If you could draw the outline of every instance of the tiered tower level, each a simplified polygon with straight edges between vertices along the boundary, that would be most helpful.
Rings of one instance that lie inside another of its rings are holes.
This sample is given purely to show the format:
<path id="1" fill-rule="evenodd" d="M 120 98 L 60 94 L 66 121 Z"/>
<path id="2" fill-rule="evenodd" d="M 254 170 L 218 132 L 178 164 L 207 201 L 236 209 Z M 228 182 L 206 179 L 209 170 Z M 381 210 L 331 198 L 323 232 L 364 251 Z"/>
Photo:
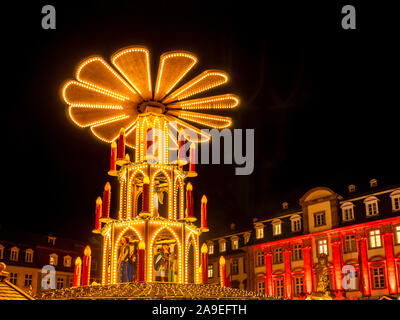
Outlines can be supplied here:
<path id="1" fill-rule="evenodd" d="M 207 199 L 204 195 L 201 203 L 194 205 L 202 210 L 201 227 L 196 226 L 193 211 L 193 185 L 186 182 L 187 178 L 196 176 L 194 162 L 197 145 L 210 139 L 209 135 L 200 130 L 197 126 L 220 129 L 229 127 L 232 123 L 230 118 L 218 115 L 200 113 L 201 110 L 212 111 L 235 108 L 239 103 L 239 98 L 231 93 L 200 98 L 196 96 L 228 82 L 228 75 L 221 70 L 206 70 L 178 88 L 178 84 L 198 62 L 196 56 L 189 52 L 181 51 L 168 52 L 161 55 L 154 90 L 151 79 L 150 52 L 139 45 L 118 50 L 111 58 L 111 65 L 99 56 L 89 57 L 79 64 L 76 73 L 76 80 L 69 80 L 63 85 L 62 94 L 67 105 L 70 117 L 74 123 L 83 128 L 89 128 L 96 137 L 111 145 L 111 158 L 109 175 L 117 177 L 119 182 L 119 211 L 109 214 L 111 190 L 107 183 L 102 200 L 98 198 L 96 202 L 96 226 L 93 232 L 102 234 L 104 240 L 102 272 L 102 285 L 125 281 L 121 265 L 122 239 L 126 241 L 132 255 L 130 272 L 134 275 L 129 281 L 157 281 L 183 283 L 200 283 L 206 267 L 200 272 L 200 253 L 199 234 L 208 230 L 206 220 Z M 161 268 L 157 256 L 170 257 Z M 189 165 L 185 148 L 190 145 Z"/>

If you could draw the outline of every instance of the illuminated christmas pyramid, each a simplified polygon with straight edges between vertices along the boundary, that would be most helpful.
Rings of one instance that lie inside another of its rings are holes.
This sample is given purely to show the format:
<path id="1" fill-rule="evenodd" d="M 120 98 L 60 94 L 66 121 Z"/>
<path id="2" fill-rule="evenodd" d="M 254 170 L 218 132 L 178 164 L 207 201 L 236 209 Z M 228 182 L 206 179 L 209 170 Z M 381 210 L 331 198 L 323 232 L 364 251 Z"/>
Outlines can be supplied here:
<path id="1" fill-rule="evenodd" d="M 80 127 L 89 127 L 93 134 L 101 140 L 111 144 L 111 157 L 109 175 L 119 177 L 119 212 L 110 216 L 111 187 L 107 182 L 102 199 L 98 198 L 96 202 L 96 225 L 93 232 L 101 234 L 104 238 L 102 272 L 102 286 L 126 282 L 169 282 L 182 284 L 193 283 L 207 283 L 207 248 L 200 254 L 199 235 L 207 230 L 207 198 L 203 196 L 201 206 L 201 227 L 196 226 L 193 207 L 193 185 L 185 182 L 186 177 L 196 177 L 195 164 L 197 144 L 209 140 L 210 136 L 199 129 L 196 125 L 220 129 L 231 126 L 231 118 L 196 112 L 192 110 L 215 110 L 235 108 L 239 103 L 238 96 L 227 94 L 203 98 L 187 99 L 228 82 L 228 76 L 224 71 L 206 70 L 177 89 L 178 82 L 197 64 L 197 58 L 191 53 L 183 51 L 168 52 L 161 55 L 154 91 L 151 76 L 149 51 L 143 47 L 136 46 L 123 49 L 112 55 L 110 65 L 103 58 L 96 56 L 84 60 L 77 69 L 76 80 L 67 81 L 63 88 L 63 98 L 68 105 L 70 118 Z M 134 150 L 134 158 L 125 152 L 125 146 Z M 200 256 L 203 262 L 200 270 Z"/>

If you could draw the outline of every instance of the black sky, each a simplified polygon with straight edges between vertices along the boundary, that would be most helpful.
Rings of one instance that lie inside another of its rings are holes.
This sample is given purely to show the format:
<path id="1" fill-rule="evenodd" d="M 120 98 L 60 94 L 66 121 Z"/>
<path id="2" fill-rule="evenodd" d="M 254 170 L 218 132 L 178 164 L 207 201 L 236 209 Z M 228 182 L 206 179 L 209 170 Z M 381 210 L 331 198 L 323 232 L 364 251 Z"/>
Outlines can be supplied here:
<path id="1" fill-rule="evenodd" d="M 78 62 L 89 55 L 98 54 L 108 59 L 113 52 L 127 45 L 145 45 L 151 50 L 153 74 L 163 51 L 181 49 L 194 52 L 199 57 L 199 64 L 186 80 L 207 69 L 223 69 L 231 75 L 230 84 L 212 93 L 237 93 L 242 101 L 239 109 L 228 114 L 234 118 L 234 128 L 255 128 L 255 170 L 251 176 L 234 176 L 234 165 L 199 165 L 199 177 L 193 180 L 198 215 L 202 193 L 207 194 L 209 201 L 209 225 L 214 229 L 234 221 L 240 225 L 254 218 L 271 215 L 285 199 L 293 206 L 309 188 L 321 185 L 330 187 L 338 193 L 344 193 L 348 184 L 367 185 L 371 177 L 386 185 L 400 183 L 398 150 L 399 146 L 398 60 L 398 28 L 394 13 L 388 5 L 375 6 L 353 2 L 357 10 L 357 30 L 342 30 L 340 25 L 342 2 L 333 1 L 329 6 L 320 2 L 302 4 L 265 2 L 263 7 L 257 2 L 224 3 L 155 1 L 110 1 L 64 2 L 52 1 L 32 4 L 17 4 L 4 8 L 2 22 L 3 82 L 3 207 L 0 223 L 6 227 L 36 232 L 50 232 L 86 240 L 93 226 L 95 198 L 101 194 L 106 180 L 112 183 L 112 208 L 117 206 L 117 181 L 107 177 L 109 147 L 92 136 L 88 130 L 78 128 L 67 117 L 65 104 L 60 100 L 60 86 L 66 79 L 72 78 Z M 52 3 L 57 9 L 57 30 L 41 29 L 41 7 Z"/>

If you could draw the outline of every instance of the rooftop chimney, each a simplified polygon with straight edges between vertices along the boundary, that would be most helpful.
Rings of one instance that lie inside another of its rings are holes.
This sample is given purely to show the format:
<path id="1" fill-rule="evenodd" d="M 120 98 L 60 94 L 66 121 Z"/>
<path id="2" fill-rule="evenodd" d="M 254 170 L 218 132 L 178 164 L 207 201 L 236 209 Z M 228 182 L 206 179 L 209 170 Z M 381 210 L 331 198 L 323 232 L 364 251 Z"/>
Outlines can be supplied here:
<path id="1" fill-rule="evenodd" d="M 355 192 L 356 188 L 356 186 L 352 184 L 348 186 L 348 192 L 350 193 Z"/>
<path id="2" fill-rule="evenodd" d="M 378 183 L 377 184 L 377 179 L 372 179 L 368 182 L 370 182 L 370 187 L 372 188 L 373 187 L 377 187 Z"/>
<path id="3" fill-rule="evenodd" d="M 230 227 L 231 231 L 234 231 L 236 227 L 235 223 L 231 223 Z"/>
<path id="4" fill-rule="evenodd" d="M 288 210 L 288 202 L 283 202 L 282 205 L 282 209 L 286 210 L 287 208 Z"/>

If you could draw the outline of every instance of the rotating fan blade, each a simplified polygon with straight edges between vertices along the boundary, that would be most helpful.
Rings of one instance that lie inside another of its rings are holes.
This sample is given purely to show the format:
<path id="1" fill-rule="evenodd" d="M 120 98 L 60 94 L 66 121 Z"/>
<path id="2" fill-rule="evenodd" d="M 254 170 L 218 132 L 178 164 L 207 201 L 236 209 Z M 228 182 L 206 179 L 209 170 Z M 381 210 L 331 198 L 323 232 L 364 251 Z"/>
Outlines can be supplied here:
<path id="1" fill-rule="evenodd" d="M 186 74 L 197 62 L 197 58 L 191 53 L 183 51 L 171 51 L 163 54 L 160 58 L 160 62 L 157 77 L 154 99 L 158 101 L 162 100 L 177 84 Z"/>
<path id="2" fill-rule="evenodd" d="M 93 86 L 97 88 L 120 96 L 128 100 L 128 99 L 138 104 L 142 100 L 138 93 L 119 75 L 100 57 L 95 56 L 87 59 L 82 62 L 78 68 L 76 73 L 76 77 L 79 81 Z"/>
<path id="3" fill-rule="evenodd" d="M 91 126 L 91 130 L 94 135 L 100 139 L 104 141 L 109 143 L 117 139 L 121 128 L 125 128 L 125 132 L 128 131 L 135 122 L 136 121 L 127 115 L 124 117 L 119 118 L 121 119 L 116 119 L 108 122 L 97 125 Z"/>
<path id="4" fill-rule="evenodd" d="M 112 55 L 111 59 L 112 63 L 118 70 L 128 81 L 131 84 L 144 100 L 148 100 L 152 98 L 151 76 L 150 63 L 150 54 L 148 50 L 144 47 L 135 46 L 133 47 L 129 47 L 121 50 Z"/>
<path id="5" fill-rule="evenodd" d="M 229 79 L 228 74 L 222 71 L 216 70 L 206 70 L 167 96 L 163 101 L 164 104 L 170 103 L 170 102 L 178 100 L 182 100 L 186 98 L 200 93 L 211 89 L 218 86 L 226 83 Z"/>
<path id="6" fill-rule="evenodd" d="M 81 127 L 87 127 L 111 121 L 113 119 L 119 119 L 126 116 L 122 108 L 104 106 L 88 105 L 71 105 L 69 108 L 69 113 L 70 117 L 74 123 Z"/>
<path id="7" fill-rule="evenodd" d="M 174 103 L 167 106 L 167 109 L 192 110 L 211 109 L 213 110 L 222 109 L 229 109 L 234 108 L 238 105 L 240 101 L 238 96 L 231 94 L 223 94 L 225 95 L 211 96 L 213 97 L 202 98 L 191 100 L 187 100 Z"/>
<path id="8" fill-rule="evenodd" d="M 178 118 L 186 120 L 199 124 L 214 128 L 221 129 L 229 127 L 232 123 L 232 118 L 213 115 L 187 111 L 171 110 L 167 113 Z"/>
<path id="9" fill-rule="evenodd" d="M 121 97 L 97 88 L 73 80 L 69 81 L 64 85 L 62 93 L 64 99 L 67 104 L 82 105 L 99 105 L 120 106 L 125 99 Z"/>

